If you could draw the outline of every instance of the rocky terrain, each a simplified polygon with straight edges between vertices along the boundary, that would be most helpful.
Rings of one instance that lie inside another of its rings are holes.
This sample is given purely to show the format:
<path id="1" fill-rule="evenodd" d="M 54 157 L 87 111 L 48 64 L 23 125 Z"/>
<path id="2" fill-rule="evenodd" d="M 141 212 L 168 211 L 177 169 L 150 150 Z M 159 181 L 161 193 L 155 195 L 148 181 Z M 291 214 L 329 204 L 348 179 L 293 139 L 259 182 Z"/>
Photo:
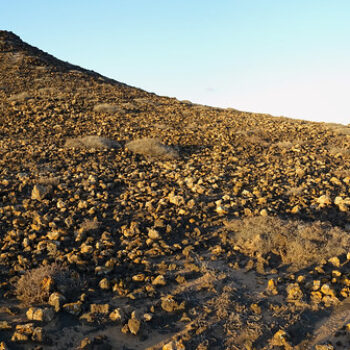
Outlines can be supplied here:
<path id="1" fill-rule="evenodd" d="M 0 349 L 248 349 L 350 349 L 350 126 L 310 122 L 203 106 L 142 91 L 57 59 L 23 42 L 13 33 L 0 30 Z"/>

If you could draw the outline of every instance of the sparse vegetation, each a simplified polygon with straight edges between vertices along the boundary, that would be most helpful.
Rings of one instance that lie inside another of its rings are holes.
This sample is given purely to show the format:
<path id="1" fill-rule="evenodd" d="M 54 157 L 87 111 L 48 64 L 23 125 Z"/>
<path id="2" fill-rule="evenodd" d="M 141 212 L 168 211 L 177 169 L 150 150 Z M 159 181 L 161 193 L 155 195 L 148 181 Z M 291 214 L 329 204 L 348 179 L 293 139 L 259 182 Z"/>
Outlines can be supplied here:
<path id="1" fill-rule="evenodd" d="M 67 297 L 79 291 L 82 285 L 79 276 L 63 266 L 56 263 L 39 267 L 27 271 L 18 281 L 16 287 L 16 292 L 17 298 L 27 305 L 46 303 L 50 295 L 54 291 L 58 291 Z"/>
<path id="2" fill-rule="evenodd" d="M 113 104 L 106 103 L 102 103 L 94 106 L 93 111 L 99 113 L 113 114 L 118 112 L 122 112 L 123 110 L 120 106 Z"/>
<path id="3" fill-rule="evenodd" d="M 77 148 L 81 149 L 83 148 L 90 149 L 95 148 L 93 149 L 119 148 L 120 146 L 118 142 L 103 137 L 91 135 L 92 136 L 87 136 L 67 139 L 64 146 L 67 148 Z"/>
<path id="4" fill-rule="evenodd" d="M 255 256 L 258 254 L 267 255 L 271 253 L 277 254 L 281 259 L 283 264 L 290 265 L 292 269 L 304 268 L 312 264 L 320 263 L 321 261 L 347 252 L 350 246 L 350 238 L 347 232 L 328 223 L 323 223 L 319 221 L 310 223 L 306 223 L 296 220 L 285 220 L 275 217 L 249 217 L 238 220 L 229 221 L 225 224 L 226 228 L 230 233 L 230 239 L 233 245 L 241 246 L 241 250 L 251 256 Z"/>
<path id="5" fill-rule="evenodd" d="M 134 153 L 141 154 L 148 157 L 152 158 L 163 159 L 174 159 L 179 157 L 178 153 L 172 148 L 168 146 L 162 144 L 159 140 L 151 138 L 144 138 L 140 139 L 136 139 L 126 144 L 127 148 Z"/>
<path id="6" fill-rule="evenodd" d="M 27 91 L 23 91 L 23 92 L 16 94 L 10 96 L 9 99 L 11 101 L 22 101 L 30 98 L 30 96 L 28 92 Z"/>

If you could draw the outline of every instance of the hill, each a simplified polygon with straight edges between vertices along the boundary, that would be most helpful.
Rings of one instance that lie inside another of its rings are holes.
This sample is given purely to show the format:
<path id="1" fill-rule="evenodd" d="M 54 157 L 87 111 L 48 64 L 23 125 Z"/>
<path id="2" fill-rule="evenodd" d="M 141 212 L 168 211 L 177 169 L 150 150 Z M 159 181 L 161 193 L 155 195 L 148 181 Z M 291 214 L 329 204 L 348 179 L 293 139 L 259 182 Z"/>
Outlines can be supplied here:
<path id="1" fill-rule="evenodd" d="M 350 128 L 344 125 L 317 123 L 205 106 L 149 93 L 62 61 L 27 44 L 11 32 L 0 31 L 0 336 L 9 349 L 29 349 L 38 344 L 45 349 L 109 349 L 306 349 L 323 342 L 332 342 L 336 349 L 348 348 L 346 307 L 350 291 L 349 272 Z"/>

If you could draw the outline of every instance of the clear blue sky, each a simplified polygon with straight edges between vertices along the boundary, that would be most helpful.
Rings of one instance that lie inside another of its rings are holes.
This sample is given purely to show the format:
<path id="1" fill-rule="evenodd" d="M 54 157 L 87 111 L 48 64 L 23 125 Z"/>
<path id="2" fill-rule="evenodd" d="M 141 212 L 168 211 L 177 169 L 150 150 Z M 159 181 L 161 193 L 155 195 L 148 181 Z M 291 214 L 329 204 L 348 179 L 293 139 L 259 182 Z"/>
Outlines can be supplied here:
<path id="1" fill-rule="evenodd" d="M 332 121 L 346 124 L 350 123 L 350 0 L 109 0 L 59 0 L 0 0 L 0 28 L 15 32 L 25 41 L 64 60 L 98 72 L 122 82 L 159 94 L 209 105 L 236 108 L 242 110 L 267 113 L 317 121 Z"/>

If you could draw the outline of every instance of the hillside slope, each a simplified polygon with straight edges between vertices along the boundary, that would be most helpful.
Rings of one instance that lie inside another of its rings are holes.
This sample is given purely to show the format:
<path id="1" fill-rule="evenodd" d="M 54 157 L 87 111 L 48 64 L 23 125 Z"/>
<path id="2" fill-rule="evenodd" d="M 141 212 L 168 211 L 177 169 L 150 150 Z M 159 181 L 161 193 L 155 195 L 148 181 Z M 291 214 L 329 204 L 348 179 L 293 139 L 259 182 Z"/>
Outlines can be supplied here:
<path id="1" fill-rule="evenodd" d="M 317 328 L 337 304 L 345 305 L 350 293 L 349 271 L 350 145 L 350 127 L 316 123 L 204 106 L 148 93 L 59 60 L 23 42 L 13 33 L 0 30 L 0 322 L 0 336 L 10 349 L 29 349 L 39 342 L 44 349 L 82 348 L 175 349 L 306 349 L 319 340 Z M 342 320 L 321 342 L 331 341 L 336 331 L 342 329 L 347 321 Z M 47 316 L 33 316 L 33 310 L 26 314 L 31 305 L 46 310 Z M 335 347 L 340 349 L 349 340 L 344 336 Z"/>

